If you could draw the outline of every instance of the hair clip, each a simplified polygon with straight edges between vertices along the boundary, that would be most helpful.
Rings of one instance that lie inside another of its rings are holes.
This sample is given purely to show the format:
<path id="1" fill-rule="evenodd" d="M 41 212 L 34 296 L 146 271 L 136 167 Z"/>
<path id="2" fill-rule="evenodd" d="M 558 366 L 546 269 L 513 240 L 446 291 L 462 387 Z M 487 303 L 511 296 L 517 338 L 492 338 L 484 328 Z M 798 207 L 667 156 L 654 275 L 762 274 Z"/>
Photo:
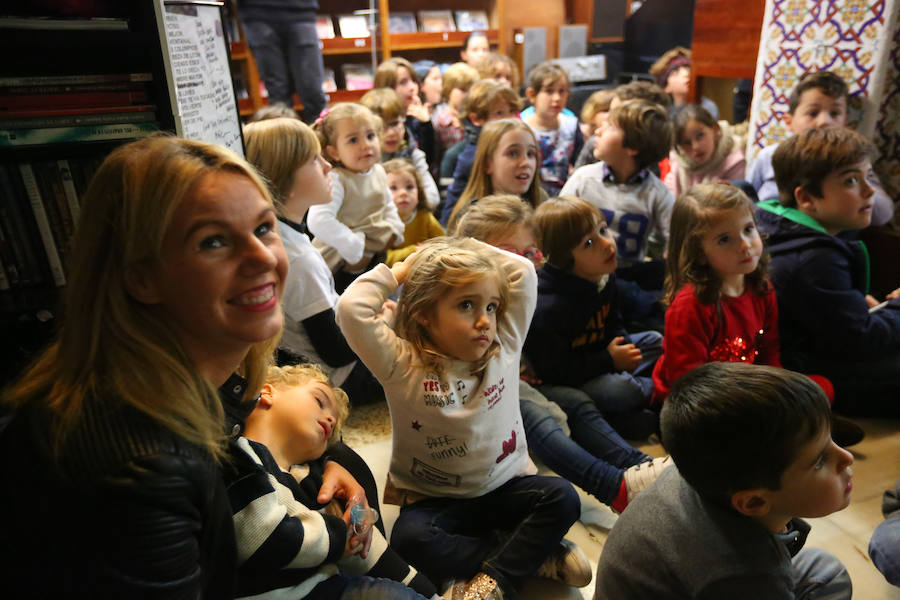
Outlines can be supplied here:
<path id="1" fill-rule="evenodd" d="M 322 123 L 325 117 L 329 114 L 330 110 L 331 109 L 327 107 L 323 109 L 322 110 L 319 115 L 314 122 L 315 127 L 316 126 L 320 126 Z"/>

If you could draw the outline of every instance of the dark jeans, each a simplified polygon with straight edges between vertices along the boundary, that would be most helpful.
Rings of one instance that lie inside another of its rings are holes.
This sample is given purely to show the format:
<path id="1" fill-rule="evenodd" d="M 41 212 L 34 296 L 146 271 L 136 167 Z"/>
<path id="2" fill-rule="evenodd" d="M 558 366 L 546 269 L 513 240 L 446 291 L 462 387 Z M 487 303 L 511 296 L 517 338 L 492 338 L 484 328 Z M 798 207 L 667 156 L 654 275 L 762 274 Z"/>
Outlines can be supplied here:
<path id="1" fill-rule="evenodd" d="M 320 583 L 304 598 L 308 600 L 420 600 L 426 598 L 399 582 L 387 579 L 375 578 L 360 575 L 350 576 L 341 574 L 333 576 Z"/>
<path id="2" fill-rule="evenodd" d="M 783 355 L 783 362 L 786 368 L 805 373 L 816 373 L 828 378 L 834 386 L 835 398 L 833 407 L 836 412 L 850 416 L 900 418 L 900 352 L 894 351 L 875 358 L 859 358 L 854 361 L 843 359 L 829 359 L 792 357 Z"/>
<path id="3" fill-rule="evenodd" d="M 651 457 L 630 445 L 608 424 L 590 397 L 584 392 L 576 388 L 557 386 L 540 386 L 539 390 L 548 399 L 558 404 L 566 414 L 571 437 L 567 436 L 549 412 L 538 404 L 530 401 L 524 395 L 520 395 L 520 404 L 529 450 L 552 470 L 594 496 L 607 505 L 612 503 L 620 488 L 624 469 L 652 459 Z"/>
<path id="4" fill-rule="evenodd" d="M 293 108 L 293 95 L 295 91 L 304 107 L 300 116 L 305 123 L 313 123 L 327 103 L 321 85 L 324 78 L 324 65 L 314 22 L 286 22 L 246 21 L 244 25 L 244 31 L 262 78 L 268 91 L 270 104 L 281 102 Z"/>
<path id="5" fill-rule="evenodd" d="M 517 588 L 525 577 L 532 575 L 550 554 L 580 515 L 580 501 L 572 485 L 562 478 L 535 475 L 516 478 L 480 497 L 467 499 L 437 498 L 420 501 L 402 508 L 392 530 L 391 545 L 411 564 L 433 581 L 440 582 L 455 578 L 470 578 L 481 571 L 496 579 L 508 597 L 513 598 Z"/>

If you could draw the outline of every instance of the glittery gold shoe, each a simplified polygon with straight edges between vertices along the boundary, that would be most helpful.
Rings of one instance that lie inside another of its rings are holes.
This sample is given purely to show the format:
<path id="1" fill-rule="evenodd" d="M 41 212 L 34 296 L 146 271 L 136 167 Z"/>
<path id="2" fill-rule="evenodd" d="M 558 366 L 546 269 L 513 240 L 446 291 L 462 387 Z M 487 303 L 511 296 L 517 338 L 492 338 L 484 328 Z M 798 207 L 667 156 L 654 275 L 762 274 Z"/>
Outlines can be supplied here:
<path id="1" fill-rule="evenodd" d="M 503 600 L 503 593 L 496 580 L 484 573 L 480 572 L 467 582 L 460 582 L 453 585 L 446 591 L 443 597 L 449 600 Z"/>

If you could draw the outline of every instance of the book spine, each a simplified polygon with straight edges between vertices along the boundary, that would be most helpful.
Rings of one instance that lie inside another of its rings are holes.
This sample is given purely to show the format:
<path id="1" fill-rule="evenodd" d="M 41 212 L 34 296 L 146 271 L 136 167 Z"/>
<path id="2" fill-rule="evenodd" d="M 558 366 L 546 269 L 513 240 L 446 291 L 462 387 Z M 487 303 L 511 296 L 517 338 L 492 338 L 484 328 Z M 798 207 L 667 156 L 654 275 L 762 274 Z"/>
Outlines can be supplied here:
<path id="1" fill-rule="evenodd" d="M 0 78 L 0 87 L 23 86 L 79 85 L 115 82 L 148 82 L 153 80 L 151 73 L 117 73 L 111 74 L 67 75 L 4 77 Z"/>
<path id="2" fill-rule="evenodd" d="M 4 266 L 5 262 L 0 255 L 0 291 L 6 291 L 11 289 L 10 283 L 7 277 Z"/>
<path id="3" fill-rule="evenodd" d="M 130 123 L 68 127 L 59 127 L 28 129 L 10 129 L 0 130 L 0 147 L 4 147 L 61 143 L 112 140 L 144 137 L 158 130 L 158 125 L 154 122 Z"/>
<path id="4" fill-rule="evenodd" d="M 146 82 L 119 81 L 115 82 L 109 82 L 78 84 L 50 85 L 12 85 L 0 86 L 0 95 L 62 94 L 73 93 L 100 92 L 116 92 L 146 90 L 148 85 Z"/>
<path id="5" fill-rule="evenodd" d="M 16 129 L 46 126 L 70 126 L 82 124 L 96 124 L 142 122 L 155 120 L 156 105 L 151 104 L 123 106 L 94 107 L 0 111 L 0 123 L 4 124 L 3 129 Z"/>
<path id="6" fill-rule="evenodd" d="M 14 285 L 18 286 L 21 282 L 19 262 L 19 258 L 16 256 L 17 250 L 13 245 L 11 231 L 11 222 L 7 217 L 5 208 L 0 205 L 0 259 L 2 259 L 3 267 L 0 271 L 0 275 L 4 277 L 8 285 Z"/>
<path id="7" fill-rule="evenodd" d="M 59 251 L 62 256 L 67 255 L 68 243 L 74 232 L 74 226 L 57 166 L 55 161 L 44 162 L 34 163 L 32 167 L 39 185 L 43 199 L 47 205 L 48 215 L 52 217 L 56 214 L 59 224 L 51 220 Z"/>
<path id="8" fill-rule="evenodd" d="M 23 284 L 32 284 L 39 283 L 44 280 L 42 266 L 32 242 L 39 235 L 34 222 L 24 211 L 28 209 L 23 205 L 28 201 L 17 170 L 13 166 L 0 165 L 0 187 L 8 201 L 0 203 L 0 218 L 4 218 L 9 225 L 6 230 L 14 251 L 18 265 L 19 280 Z"/>
<path id="9" fill-rule="evenodd" d="M 30 165 L 26 163 L 20 163 L 19 168 L 44 247 L 53 280 L 57 286 L 63 286 L 66 282 L 62 264 L 54 239 L 33 171 Z"/>
<path id="10" fill-rule="evenodd" d="M 74 224 L 77 224 L 80 216 L 80 206 L 71 168 L 66 159 L 61 159 L 57 161 L 61 181 L 70 215 Z"/>
<path id="11" fill-rule="evenodd" d="M 0 112 L 41 108 L 68 108 L 110 106 L 117 106 L 139 104 L 146 104 L 150 97 L 147 91 L 127 91 L 123 92 L 98 92 L 53 94 L 10 95 L 0 96 Z"/>

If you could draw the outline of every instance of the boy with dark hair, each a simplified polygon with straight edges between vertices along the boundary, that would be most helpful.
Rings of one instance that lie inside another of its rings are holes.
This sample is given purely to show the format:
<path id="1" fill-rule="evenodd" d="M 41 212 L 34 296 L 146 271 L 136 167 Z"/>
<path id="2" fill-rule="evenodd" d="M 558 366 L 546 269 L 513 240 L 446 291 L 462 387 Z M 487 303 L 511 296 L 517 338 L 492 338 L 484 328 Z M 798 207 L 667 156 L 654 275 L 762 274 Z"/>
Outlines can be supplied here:
<path id="1" fill-rule="evenodd" d="M 780 198 L 758 204 L 757 224 L 760 232 L 768 236 L 771 279 L 777 293 L 782 362 L 787 369 L 824 375 L 834 384 L 836 409 L 857 414 L 900 415 L 900 404 L 896 400 L 900 391 L 900 288 L 888 294 L 883 305 L 868 293 L 869 277 L 868 253 L 863 243 L 850 238 L 872 221 L 874 191 L 869 183 L 871 144 L 854 131 L 842 128 L 810 128 L 781 143 L 773 155 L 774 172 Z"/>
<path id="2" fill-rule="evenodd" d="M 245 433 L 230 446 L 231 468 L 226 469 L 226 486 L 232 507 L 238 552 L 237 595 L 243 597 L 342 598 L 354 592 L 354 597 L 411 599 L 437 596 L 433 584 L 399 557 L 376 528 L 366 533 L 351 521 L 351 505 L 359 499 L 347 498 L 321 503 L 326 450 L 340 438 L 341 426 L 350 412 L 347 394 L 332 385 L 325 373 L 315 364 L 269 368 L 256 408 L 247 418 Z"/>
<path id="3" fill-rule="evenodd" d="M 798 134 L 808 129 L 828 127 L 845 128 L 847 124 L 847 108 L 849 89 L 845 81 L 838 75 L 830 71 L 812 71 L 804 74 L 790 94 L 788 111 L 784 116 L 784 123 L 787 130 L 793 134 Z M 760 200 L 768 200 L 778 197 L 778 188 L 773 167 L 773 155 L 779 143 L 775 143 L 766 147 L 759 152 L 747 172 L 747 179 L 754 188 Z M 884 191 L 875 173 L 871 171 L 866 177 L 875 194 L 871 221 L 873 225 L 883 225 L 893 218 L 894 208 L 893 201 Z"/>
<path id="4" fill-rule="evenodd" d="M 446 227 L 452 211 L 467 185 L 475 157 L 478 141 L 482 128 L 487 122 L 499 119 L 514 117 L 521 107 L 521 99 L 513 89 L 497 80 L 483 78 L 471 87 L 461 103 L 461 114 L 464 118 L 465 139 L 447 151 L 441 166 L 441 176 L 442 180 L 449 172 L 453 179 L 448 189 L 439 220 L 442 225 Z"/>
<path id="5" fill-rule="evenodd" d="M 599 560 L 595 600 L 610 598 L 699 599 L 740 599 L 851 598 L 851 582 L 844 566 L 833 556 L 819 549 L 802 549 L 810 526 L 796 517 L 822 517 L 849 505 L 853 456 L 831 441 L 829 404 L 821 388 L 805 376 L 777 368 L 743 363 L 717 362 L 702 365 L 680 378 L 673 387 L 661 414 L 662 440 L 677 468 L 666 470 L 630 504 L 613 527 Z"/>

